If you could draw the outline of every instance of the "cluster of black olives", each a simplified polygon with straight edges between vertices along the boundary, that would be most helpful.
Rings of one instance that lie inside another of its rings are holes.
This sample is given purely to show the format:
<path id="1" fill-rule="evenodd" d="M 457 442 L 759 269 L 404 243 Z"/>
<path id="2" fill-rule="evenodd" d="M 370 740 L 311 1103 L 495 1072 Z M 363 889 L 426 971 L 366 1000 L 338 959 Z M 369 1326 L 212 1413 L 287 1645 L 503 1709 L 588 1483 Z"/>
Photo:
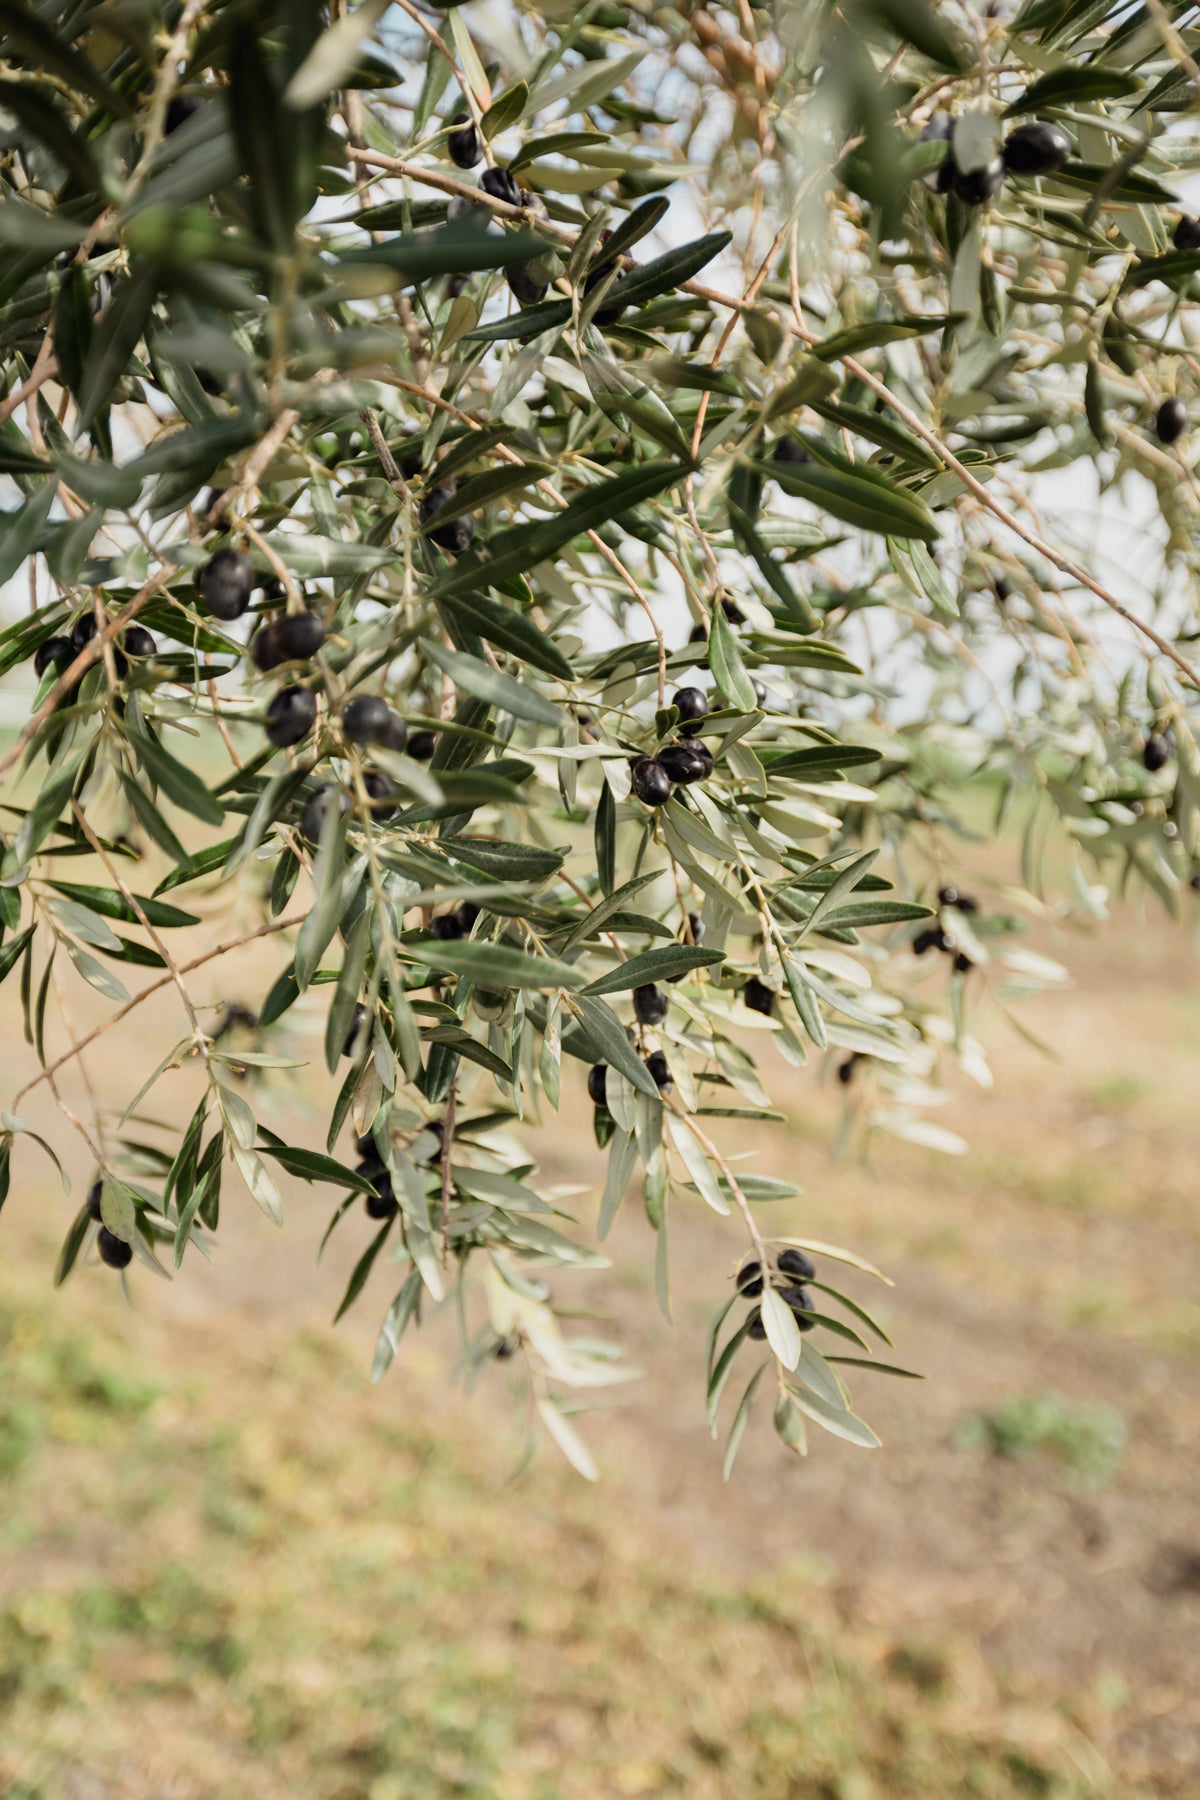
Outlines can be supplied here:
<path id="1" fill-rule="evenodd" d="M 97 1237 L 97 1248 L 101 1261 L 107 1266 L 119 1271 L 129 1267 L 133 1257 L 132 1246 L 107 1228 L 103 1222 L 101 1206 L 103 1180 L 97 1177 L 90 1186 L 86 1199 L 86 1207 L 90 1218 L 98 1223 L 100 1227 Z"/>
<path id="2" fill-rule="evenodd" d="M 634 989 L 632 998 L 635 1018 L 640 1025 L 654 1027 L 661 1025 L 667 1016 L 670 1003 L 668 997 L 656 983 L 646 983 Z M 672 1087 L 673 1079 L 665 1054 L 659 1049 L 643 1057 L 645 1066 L 659 1090 L 666 1091 Z M 607 1111 L 606 1087 L 607 1067 L 604 1063 L 590 1067 L 587 1083 L 588 1093 L 598 1111 Z M 689 926 L 692 942 L 699 944 L 704 934 L 703 923 L 697 914 L 689 914 Z M 681 975 L 670 978 L 674 982 L 684 979 Z"/>
<path id="3" fill-rule="evenodd" d="M 375 1192 L 364 1195 L 364 1207 L 369 1219 L 382 1222 L 394 1218 L 399 1210 L 394 1193 L 392 1179 L 381 1157 L 373 1134 L 368 1133 L 357 1139 L 356 1148 L 361 1159 L 354 1169 L 356 1174 L 372 1183 Z"/>
<path id="4" fill-rule="evenodd" d="M 952 151 L 940 167 L 925 178 L 926 184 L 939 193 L 951 192 L 966 206 L 979 206 L 992 199 L 1000 189 L 1007 175 L 1038 176 L 1053 174 L 1063 166 L 1071 155 L 1071 144 L 1065 133 L 1056 125 L 1041 120 L 1016 127 L 1005 140 L 1001 149 L 982 167 L 965 171 L 959 169 Z M 922 131 L 920 141 L 953 141 L 954 121 L 946 112 L 936 112 Z"/>
<path id="5" fill-rule="evenodd" d="M 816 1266 L 804 1252 L 789 1246 L 779 1253 L 776 1264 L 777 1272 L 786 1279 L 783 1284 L 772 1283 L 794 1315 L 798 1329 L 803 1332 L 813 1329 L 817 1322 L 813 1300 L 807 1289 L 799 1284 L 816 1278 Z M 741 1266 L 737 1278 L 737 1288 L 740 1295 L 752 1299 L 762 1295 L 764 1287 L 764 1276 L 761 1261 L 752 1258 Z M 760 1304 L 754 1307 L 749 1316 L 748 1337 L 758 1341 L 766 1340 L 766 1331 Z"/>
<path id="6" fill-rule="evenodd" d="M 352 697 L 343 708 L 340 721 L 343 741 L 361 747 L 373 745 L 428 761 L 437 742 L 432 732 L 415 733 L 410 741 L 405 721 L 378 696 L 362 694 Z M 250 643 L 250 656 L 258 670 L 268 673 L 287 663 L 312 659 L 326 642 L 325 622 L 313 611 L 306 609 L 286 614 L 260 627 Z M 227 547 L 214 552 L 197 574 L 197 588 L 210 614 L 228 623 L 247 611 L 257 581 L 251 561 L 243 552 Z M 267 739 L 275 748 L 289 748 L 301 742 L 313 731 L 318 711 L 315 693 L 308 687 L 293 682 L 276 691 L 265 709 L 264 721 Z M 318 842 L 331 804 L 343 815 L 352 808 L 349 793 L 326 783 L 310 794 L 300 819 L 300 832 L 309 842 Z M 396 782 L 377 769 L 365 769 L 362 780 L 371 815 L 382 820 L 394 815 L 399 803 Z M 267 600 L 278 600 L 285 594 L 282 583 L 274 579 L 263 589 Z"/>
<path id="7" fill-rule="evenodd" d="M 245 553 L 227 546 L 215 552 L 197 572 L 197 589 L 210 615 L 228 623 L 246 613 L 257 582 L 252 564 Z M 326 640 L 324 622 L 310 610 L 287 615 L 259 629 L 252 641 L 249 654 L 257 667 L 265 672 L 291 661 L 310 659 Z M 264 712 L 267 739 L 277 748 L 291 747 L 303 740 L 312 730 L 317 718 L 317 698 L 309 688 L 293 684 L 278 690 Z M 268 600 L 282 598 L 282 585 L 276 580 L 264 589 Z"/>
<path id="8" fill-rule="evenodd" d="M 707 699 L 699 688 L 689 686 L 678 689 L 671 700 L 679 715 L 679 739 L 660 748 L 654 757 L 640 757 L 634 760 L 631 771 L 631 785 L 634 796 L 648 806 L 659 807 L 666 803 L 674 785 L 689 785 L 703 780 L 712 774 L 714 766 L 712 754 L 698 736 L 702 722 L 708 711 Z"/>
<path id="9" fill-rule="evenodd" d="M 471 901 L 463 901 L 449 912 L 433 917 L 430 926 L 433 936 L 443 942 L 459 940 L 468 936 L 480 914 L 480 908 Z"/>
<path id="10" fill-rule="evenodd" d="M 952 934 L 939 925 L 922 930 L 912 941 L 912 951 L 917 956 L 922 956 L 932 949 L 952 956 L 955 970 L 965 974 L 974 966 L 968 956 L 960 950 Z M 952 908 L 968 914 L 979 911 L 979 901 L 948 884 L 939 889 L 938 902 L 943 909 Z"/>
<path id="11" fill-rule="evenodd" d="M 35 674 L 39 681 L 52 668 L 59 675 L 96 636 L 99 628 L 94 612 L 88 611 L 78 617 L 69 634 L 51 636 L 38 646 L 33 659 Z M 157 647 L 155 639 L 147 629 L 135 623 L 126 627 L 113 647 L 114 666 L 119 680 L 127 673 L 129 659 L 143 659 L 155 654 Z"/>

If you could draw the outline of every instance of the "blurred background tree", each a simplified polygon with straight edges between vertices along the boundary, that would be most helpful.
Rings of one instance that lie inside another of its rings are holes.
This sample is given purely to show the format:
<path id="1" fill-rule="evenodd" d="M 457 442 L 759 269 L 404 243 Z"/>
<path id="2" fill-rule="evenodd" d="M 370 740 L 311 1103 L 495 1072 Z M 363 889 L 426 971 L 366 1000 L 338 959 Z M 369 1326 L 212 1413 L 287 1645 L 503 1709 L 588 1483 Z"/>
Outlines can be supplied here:
<path id="1" fill-rule="evenodd" d="M 340 1191 L 328 1229 L 368 1229 L 338 1316 L 381 1262 L 396 1266 L 374 1372 L 431 1308 L 453 1305 L 467 1368 L 521 1367 L 532 1409 L 578 1471 L 595 1472 L 570 1416 L 588 1390 L 625 1378 L 613 1345 L 564 1331 L 572 1271 L 602 1259 L 529 1158 L 527 1127 L 585 1088 L 608 1165 L 598 1236 L 636 1195 L 655 1231 L 658 1303 L 670 1313 L 669 1228 L 703 1206 L 730 1217 L 727 1264 L 713 1269 L 707 1407 L 732 1463 L 758 1391 L 784 1445 L 803 1452 L 812 1423 L 864 1447 L 879 1441 L 851 1404 L 850 1376 L 908 1373 L 838 1269 L 872 1270 L 862 1250 L 774 1232 L 769 1209 L 796 1185 L 754 1172 L 754 1139 L 782 1085 L 837 1078 L 850 1132 L 960 1151 L 962 1140 L 928 1118 L 947 1059 L 988 1080 L 970 1015 L 1064 979 L 1025 939 L 1039 920 L 1103 919 L 1110 888 L 1146 889 L 1173 912 L 1197 871 L 1195 480 L 1187 454 L 1200 226 L 1176 197 L 1195 156 L 1196 32 L 1174 1 L 1116 8 L 1035 0 L 1015 15 L 903 0 L 826 6 L 315 6 L 298 1 L 40 7 L 4 0 L 0 115 L 2 577 L 27 583 L 28 606 L 0 637 L 0 669 L 33 664 L 31 716 L 7 752 L 0 973 L 18 987 L 40 1072 L 7 1099 L 2 1167 L 78 1132 L 93 1173 L 58 1260 L 166 1270 L 208 1247 L 243 1190 L 281 1221 L 277 1171 Z M 1042 522 L 1037 476 L 1077 465 L 1102 493 L 1136 474 L 1156 495 L 1162 527 L 1115 590 L 1094 551 Z M 270 1122 L 295 1055 L 290 1009 L 321 988 L 329 1107 L 314 1143 L 289 1143 Z M 1019 866 L 984 895 L 962 887 L 962 850 L 1020 817 Z M 120 1044 L 131 1062 L 123 1115 L 73 1100 L 74 1071 Z M 249 1001 L 226 991 L 222 959 L 260 939 L 277 977 Z M 173 989 L 178 1024 L 160 1045 L 139 1033 L 143 999 Z M 89 987 L 108 1007 L 82 1030 L 71 1022 Z"/>

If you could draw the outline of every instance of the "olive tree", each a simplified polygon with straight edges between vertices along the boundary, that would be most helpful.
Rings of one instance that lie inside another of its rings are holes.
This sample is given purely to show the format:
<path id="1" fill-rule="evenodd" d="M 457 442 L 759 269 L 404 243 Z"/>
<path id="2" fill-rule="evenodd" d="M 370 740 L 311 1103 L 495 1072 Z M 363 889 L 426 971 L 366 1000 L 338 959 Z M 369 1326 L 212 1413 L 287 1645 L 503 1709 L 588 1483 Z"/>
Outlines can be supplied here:
<path id="1" fill-rule="evenodd" d="M 926 1112 L 949 1062 L 985 1074 L 971 1016 L 1060 977 L 1025 935 L 1039 917 L 1100 919 L 1108 892 L 1142 886 L 1171 911 L 1197 878 L 1195 479 L 1187 451 L 1200 223 L 1179 208 L 1178 179 L 1194 164 L 1199 32 L 1176 1 L 993 0 L 986 12 L 923 0 L 431 5 L 306 0 L 3 0 L 0 129 L 1 574 L 14 597 L 0 655 L 31 707 L 5 756 L 0 973 L 17 987 L 40 1072 L 5 1102 L 2 1168 L 78 1132 L 94 1170 L 56 1271 L 178 1267 L 246 1196 L 281 1222 L 277 1172 L 327 1187 L 333 1227 L 361 1241 L 343 1312 L 376 1266 L 395 1271 L 374 1373 L 425 1316 L 454 1307 L 467 1366 L 521 1369 L 544 1426 L 584 1474 L 592 1464 L 569 1414 L 623 1369 L 613 1349 L 566 1329 L 574 1271 L 591 1267 L 621 1205 L 642 1205 L 655 1234 L 658 1297 L 669 1308 L 669 1234 L 706 1206 L 729 1221 L 712 1288 L 707 1408 L 732 1460 L 759 1387 L 783 1445 L 803 1452 L 809 1423 L 873 1446 L 849 1392 L 880 1370 L 877 1327 L 837 1274 L 869 1253 L 777 1234 L 770 1205 L 796 1191 L 753 1164 L 774 1083 L 841 1082 L 856 1131 L 961 1148 Z M 1075 496 L 1155 492 L 1163 526 L 1115 590 L 1092 545 L 1043 520 L 1041 473 L 1075 467 Z M 592 1120 L 608 1169 L 595 1218 L 576 1219 L 538 1177 L 526 1140 L 559 1107 Z M 323 1014 L 327 1127 L 286 1142 L 274 1101 L 316 1012 Z M 130 1071 L 124 1116 L 90 1108 L 78 1071 L 119 1053 Z M 1014 864 L 1007 882 L 964 892 L 963 862 L 990 831 Z M 263 991 L 230 1000 L 224 960 L 253 941 Z M 71 1022 L 87 985 L 108 1005 L 84 1031 Z M 174 1021 L 160 1044 L 143 1041 L 166 993 Z"/>

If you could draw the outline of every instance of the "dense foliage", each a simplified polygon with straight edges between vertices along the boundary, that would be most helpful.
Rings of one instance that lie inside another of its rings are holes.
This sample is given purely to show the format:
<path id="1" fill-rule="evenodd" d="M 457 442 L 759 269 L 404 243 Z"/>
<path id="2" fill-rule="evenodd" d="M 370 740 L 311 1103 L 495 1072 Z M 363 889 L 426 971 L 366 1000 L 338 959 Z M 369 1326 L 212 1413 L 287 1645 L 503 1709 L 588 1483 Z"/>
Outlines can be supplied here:
<path id="1" fill-rule="evenodd" d="M 877 1327 L 836 1274 L 857 1252 L 773 1236 L 768 1203 L 796 1191 L 753 1172 L 754 1129 L 774 1114 L 767 1087 L 838 1077 L 854 1129 L 960 1149 L 927 1115 L 946 1058 L 988 1079 L 968 1015 L 1062 977 L 1022 939 L 1037 918 L 1104 915 L 1106 886 L 1143 883 L 1173 909 L 1193 876 L 1200 788 L 1192 731 L 1196 483 L 1186 453 L 1200 226 L 1178 206 L 1176 177 L 1193 163 L 1197 31 L 1177 1 L 1031 0 L 1015 15 L 915 0 L 658 5 L 315 6 L 302 0 L 2 0 L 0 94 L 0 468 L 7 491 L 0 576 L 27 574 L 28 609 L 0 637 L 1 666 L 37 683 L 28 725 L 10 749 L 0 971 L 19 985 L 41 1073 L 7 1104 L 3 1158 L 45 1134 L 43 1098 L 85 1139 L 96 1173 L 59 1260 L 168 1266 L 207 1246 L 240 1186 L 278 1220 L 277 1168 L 340 1192 L 330 1225 L 366 1234 L 343 1311 L 380 1260 L 397 1266 L 375 1372 L 424 1313 L 454 1303 L 468 1367 L 517 1358 L 546 1427 L 585 1473 L 572 1392 L 621 1377 L 611 1346 L 563 1333 L 572 1269 L 601 1261 L 529 1163 L 527 1125 L 587 1105 L 609 1159 L 598 1236 L 637 1191 L 657 1236 L 657 1292 L 668 1308 L 668 1228 L 704 1204 L 730 1217 L 730 1262 L 714 1271 L 709 1416 L 736 1374 L 730 1461 L 764 1371 L 781 1440 L 803 1450 L 807 1420 L 869 1445 L 846 1381 L 877 1362 Z M 1084 501 L 1131 475 L 1154 485 L 1165 530 L 1113 593 L 1082 549 L 1048 541 L 1031 477 L 1078 462 Z M 304 1060 L 293 1021 L 320 1004 L 332 1100 L 324 1148 L 286 1143 L 271 1126 L 273 1075 Z M 69 1100 L 75 1071 L 119 1042 L 132 1063 L 122 1120 Z M 1009 887 L 962 891 L 970 843 L 1017 820 L 1022 864 Z M 278 973 L 262 994 L 229 998 L 222 960 L 253 940 Z M 174 987 L 178 1032 L 146 1051 L 139 1005 Z M 112 1003 L 85 1033 L 69 1024 L 79 982 Z"/>

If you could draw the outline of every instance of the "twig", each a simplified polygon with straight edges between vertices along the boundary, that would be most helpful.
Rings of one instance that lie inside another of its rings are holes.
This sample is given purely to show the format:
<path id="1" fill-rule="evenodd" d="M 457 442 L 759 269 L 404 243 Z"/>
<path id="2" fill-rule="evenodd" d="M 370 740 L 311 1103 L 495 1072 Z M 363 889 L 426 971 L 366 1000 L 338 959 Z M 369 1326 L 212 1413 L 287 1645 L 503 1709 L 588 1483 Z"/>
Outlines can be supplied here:
<path id="1" fill-rule="evenodd" d="M 79 1055 L 108 1030 L 119 1023 L 153 994 L 173 984 L 173 976 L 169 973 L 152 982 L 70 1047 L 29 1081 L 14 1098 L 13 1107 L 27 1094 L 44 1080 L 48 1080 L 66 1063 Z M 232 939 L 225 941 L 186 963 L 179 965 L 178 975 L 186 975 L 207 963 L 262 937 L 300 926 L 306 915 L 301 914 L 285 919 L 270 922 Z"/>

